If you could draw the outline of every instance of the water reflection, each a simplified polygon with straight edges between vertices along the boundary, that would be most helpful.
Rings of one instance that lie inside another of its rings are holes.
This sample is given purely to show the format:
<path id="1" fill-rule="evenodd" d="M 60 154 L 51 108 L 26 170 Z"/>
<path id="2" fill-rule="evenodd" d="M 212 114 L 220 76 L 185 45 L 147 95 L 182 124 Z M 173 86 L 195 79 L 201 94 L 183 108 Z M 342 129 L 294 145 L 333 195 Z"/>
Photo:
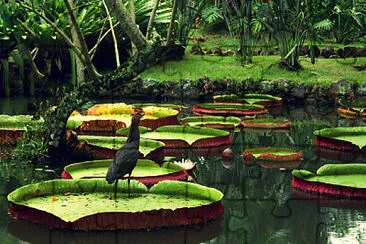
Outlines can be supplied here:
<path id="1" fill-rule="evenodd" d="M 47 243 L 86 243 L 88 244 L 99 243 L 157 243 L 161 244 L 168 243 L 181 243 L 194 244 L 209 241 L 220 235 L 222 230 L 221 223 L 221 219 L 203 225 L 187 227 L 188 228 L 175 228 L 145 231 L 109 231 L 87 232 L 79 232 L 53 229 L 20 220 L 12 220 L 8 226 L 8 232 L 17 239 L 31 243 L 38 243 L 42 244 Z"/>

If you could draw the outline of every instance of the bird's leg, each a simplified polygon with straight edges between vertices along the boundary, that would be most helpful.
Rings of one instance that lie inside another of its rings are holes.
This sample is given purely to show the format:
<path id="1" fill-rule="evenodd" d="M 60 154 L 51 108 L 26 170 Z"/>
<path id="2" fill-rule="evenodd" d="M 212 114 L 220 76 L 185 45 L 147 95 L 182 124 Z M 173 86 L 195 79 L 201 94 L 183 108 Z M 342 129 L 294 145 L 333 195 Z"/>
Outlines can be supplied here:
<path id="1" fill-rule="evenodd" d="M 114 193 L 114 199 L 117 200 L 117 188 L 118 180 L 117 178 L 115 182 Z"/>
<path id="2" fill-rule="evenodd" d="M 130 172 L 128 179 L 128 196 L 130 199 L 130 178 L 131 174 Z"/>

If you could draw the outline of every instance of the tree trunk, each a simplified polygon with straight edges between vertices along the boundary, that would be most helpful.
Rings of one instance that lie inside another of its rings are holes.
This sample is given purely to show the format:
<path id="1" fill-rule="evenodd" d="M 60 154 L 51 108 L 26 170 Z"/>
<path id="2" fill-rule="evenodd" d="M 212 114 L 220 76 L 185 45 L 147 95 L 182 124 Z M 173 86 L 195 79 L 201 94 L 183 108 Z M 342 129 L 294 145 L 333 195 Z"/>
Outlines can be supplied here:
<path id="1" fill-rule="evenodd" d="M 129 0 L 129 5 L 130 9 L 131 19 L 133 24 L 136 25 L 135 14 L 134 0 Z M 131 56 L 135 54 L 137 50 L 135 45 L 134 44 L 132 40 L 131 43 L 131 52 L 130 54 Z"/>
<path id="2" fill-rule="evenodd" d="M 107 5 L 111 12 L 115 15 L 117 19 L 120 23 L 121 29 L 123 29 L 132 42 L 134 43 L 136 47 L 139 52 L 142 51 L 149 46 L 148 42 L 147 41 L 137 26 L 131 20 L 132 18 L 130 14 L 125 7 L 121 2 L 122 1 L 114 0 L 106 0 Z"/>
<path id="3" fill-rule="evenodd" d="M 6 97 L 10 96 L 10 91 L 9 74 L 9 65 L 8 58 L 3 58 L 5 59 L 0 59 L 1 63 L 1 68 L 0 70 L 2 70 L 2 82 L 1 87 L 3 91 L 3 94 L 0 94 L 0 95 L 4 95 Z"/>
<path id="4" fill-rule="evenodd" d="M 174 0 L 173 8 L 172 12 L 171 19 L 169 26 L 169 28 L 167 36 L 167 46 L 171 45 L 173 41 L 173 33 L 175 25 L 175 20 L 178 7 L 178 0 Z"/>
<path id="5" fill-rule="evenodd" d="M 98 75 L 95 69 L 94 69 L 92 61 L 91 61 L 87 46 L 79 25 L 77 22 L 73 9 L 73 0 L 64 0 L 68 13 L 68 15 L 72 24 L 71 25 L 75 32 L 75 36 L 78 40 L 75 44 L 75 40 L 73 40 L 74 45 L 78 48 L 78 44 L 80 45 L 81 49 L 80 49 L 85 61 L 85 64 L 88 71 L 88 73 L 93 80 L 98 80 Z M 75 62 L 78 62 L 77 58 Z"/>
<path id="6" fill-rule="evenodd" d="M 155 3 L 150 16 L 147 28 L 146 37 L 147 40 L 150 40 L 151 38 L 152 26 L 155 18 L 156 12 L 158 8 L 160 1 L 161 0 L 155 0 Z"/>
<path id="7" fill-rule="evenodd" d="M 74 59 L 71 63 L 73 67 L 72 66 L 72 70 L 75 70 L 76 76 L 76 86 L 85 82 L 86 78 L 85 79 L 84 65 L 81 59 L 76 55 L 72 55 L 71 58 Z M 70 12 L 68 12 L 70 28 L 71 38 L 76 47 L 82 50 L 82 45 L 80 40 L 78 36 L 76 28 L 71 19 L 72 19 Z M 72 7 L 73 5 L 73 0 L 68 0 L 68 2 Z M 69 51 L 72 52 L 74 51 Z"/>

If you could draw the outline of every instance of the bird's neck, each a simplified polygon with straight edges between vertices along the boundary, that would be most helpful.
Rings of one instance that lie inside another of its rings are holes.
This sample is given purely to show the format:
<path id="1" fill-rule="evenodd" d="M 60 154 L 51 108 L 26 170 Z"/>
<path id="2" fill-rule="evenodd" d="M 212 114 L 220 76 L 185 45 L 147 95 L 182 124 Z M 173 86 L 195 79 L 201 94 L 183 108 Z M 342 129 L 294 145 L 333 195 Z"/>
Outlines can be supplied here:
<path id="1" fill-rule="evenodd" d="M 138 141 L 140 140 L 140 136 L 138 126 L 138 124 L 132 123 L 130 129 L 127 140 L 126 142 L 128 143 L 134 141 Z"/>

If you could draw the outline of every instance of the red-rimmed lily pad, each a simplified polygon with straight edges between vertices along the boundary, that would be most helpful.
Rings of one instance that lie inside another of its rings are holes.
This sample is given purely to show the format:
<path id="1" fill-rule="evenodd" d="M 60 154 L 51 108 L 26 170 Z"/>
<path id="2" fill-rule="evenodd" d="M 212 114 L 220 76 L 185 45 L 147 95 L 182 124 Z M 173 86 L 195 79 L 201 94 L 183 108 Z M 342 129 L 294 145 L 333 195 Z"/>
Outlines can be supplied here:
<path id="1" fill-rule="evenodd" d="M 198 104 L 193 107 L 193 111 L 194 115 L 203 116 L 207 115 L 230 116 L 237 116 L 241 117 L 245 116 L 260 115 L 267 114 L 268 110 L 263 107 L 265 106 L 257 105 L 246 104 L 232 103 L 204 103 L 202 104 Z"/>
<path id="2" fill-rule="evenodd" d="M 119 129 L 129 127 L 131 122 L 131 118 L 135 108 L 131 105 L 121 104 L 117 103 L 115 104 L 101 104 L 95 105 L 82 114 L 85 115 L 77 114 L 70 116 L 67 125 L 68 128 L 74 130 L 79 134 L 113 135 Z M 142 110 L 145 115 L 140 122 L 140 126 L 142 126 L 154 129 L 164 125 L 175 125 L 179 123 L 177 117 L 179 112 L 173 109 L 161 107 L 146 106 Z"/>
<path id="3" fill-rule="evenodd" d="M 151 160 L 145 159 L 139 159 L 136 166 L 132 172 L 131 179 L 134 179 L 148 186 L 154 185 L 158 182 L 165 180 L 186 180 L 188 175 L 182 167 L 170 162 L 166 162 L 160 165 L 155 162 Z M 97 160 L 71 164 L 65 167 L 62 176 L 65 179 L 81 179 L 100 178 L 105 179 L 107 172 L 112 160 L 108 159 L 109 160 Z M 126 179 L 126 177 L 122 179 Z"/>
<path id="4" fill-rule="evenodd" d="M 209 128 L 223 129 L 228 130 L 233 130 L 239 126 L 241 121 L 240 118 L 235 117 L 231 116 L 227 117 L 219 116 L 197 116 L 193 117 L 187 117 L 182 119 L 181 122 L 183 125 L 196 126 L 201 126 Z"/>
<path id="5" fill-rule="evenodd" d="M 82 143 L 85 141 L 84 148 L 88 151 L 92 153 L 96 158 L 102 159 L 109 158 L 113 158 L 118 149 L 126 143 L 127 138 L 123 137 L 94 136 L 90 135 L 79 135 L 78 138 L 79 142 Z M 146 139 L 140 139 L 139 154 L 139 158 L 154 158 L 164 156 L 164 143 L 157 141 Z"/>
<path id="6" fill-rule="evenodd" d="M 197 126 L 172 125 L 170 126 L 166 126 L 160 127 L 154 131 L 148 131 L 141 134 L 141 138 L 156 140 L 163 142 L 165 144 L 165 148 L 189 148 L 212 147 L 217 147 L 222 145 L 226 145 L 231 143 L 230 133 L 226 131 L 212 128 L 199 127 Z"/>
<path id="7" fill-rule="evenodd" d="M 14 144 L 21 139 L 26 129 L 26 125 L 40 125 L 43 123 L 43 119 L 33 120 L 33 116 L 31 115 L 0 115 L 0 143 L 3 143 Z"/>
<path id="8" fill-rule="evenodd" d="M 128 187 L 127 180 L 119 181 L 117 202 L 109 197 L 114 193 L 114 184 L 109 184 L 104 180 L 53 180 L 24 186 L 8 194 L 9 211 L 14 218 L 24 219 L 32 222 L 46 225 L 50 227 L 75 230 L 105 230 L 128 229 L 149 229 L 170 226 L 181 226 L 202 223 L 223 215 L 224 208 L 221 202 L 223 194 L 215 189 L 188 182 L 176 181 L 165 181 L 157 183 L 148 191 L 145 185 L 133 180 L 131 182 L 131 198 L 127 195 Z"/>
<path id="9" fill-rule="evenodd" d="M 297 167 L 301 163 L 302 159 L 302 151 L 298 152 L 295 150 L 287 148 L 253 148 L 247 149 L 242 153 L 243 162 L 248 164 L 257 163 L 263 167 L 270 168 L 280 168 Z"/>
<path id="10" fill-rule="evenodd" d="M 306 170 L 294 170 L 292 173 L 293 175 L 292 186 L 300 190 L 310 192 L 316 194 L 321 194 L 330 195 L 338 197 L 357 198 L 366 198 L 366 164 L 328 164 L 319 168 L 315 174 Z"/>
<path id="11" fill-rule="evenodd" d="M 362 151 L 364 154 L 366 151 L 366 127 L 338 127 L 336 128 L 327 128 L 315 131 L 314 133 L 316 136 L 314 144 L 318 146 L 335 150 L 352 151 Z"/>
<path id="12" fill-rule="evenodd" d="M 213 97 L 215 103 L 236 103 L 253 104 L 262 105 L 266 107 L 269 107 L 282 106 L 282 98 L 266 94 L 246 94 L 242 96 L 239 96 L 235 94 L 232 94 L 228 95 L 218 95 Z"/>
<path id="13" fill-rule="evenodd" d="M 288 132 L 290 128 L 291 124 L 291 122 L 287 120 L 281 119 L 261 118 L 260 119 L 244 120 L 242 123 L 243 126 L 245 131 L 250 131 L 257 132 L 255 131 L 261 132 L 265 131 L 274 132 Z"/>
<path id="14" fill-rule="evenodd" d="M 350 101 L 343 99 L 340 100 L 339 103 L 338 113 L 343 117 L 354 119 L 361 118 L 365 120 L 366 120 L 366 97 L 359 97 Z"/>

